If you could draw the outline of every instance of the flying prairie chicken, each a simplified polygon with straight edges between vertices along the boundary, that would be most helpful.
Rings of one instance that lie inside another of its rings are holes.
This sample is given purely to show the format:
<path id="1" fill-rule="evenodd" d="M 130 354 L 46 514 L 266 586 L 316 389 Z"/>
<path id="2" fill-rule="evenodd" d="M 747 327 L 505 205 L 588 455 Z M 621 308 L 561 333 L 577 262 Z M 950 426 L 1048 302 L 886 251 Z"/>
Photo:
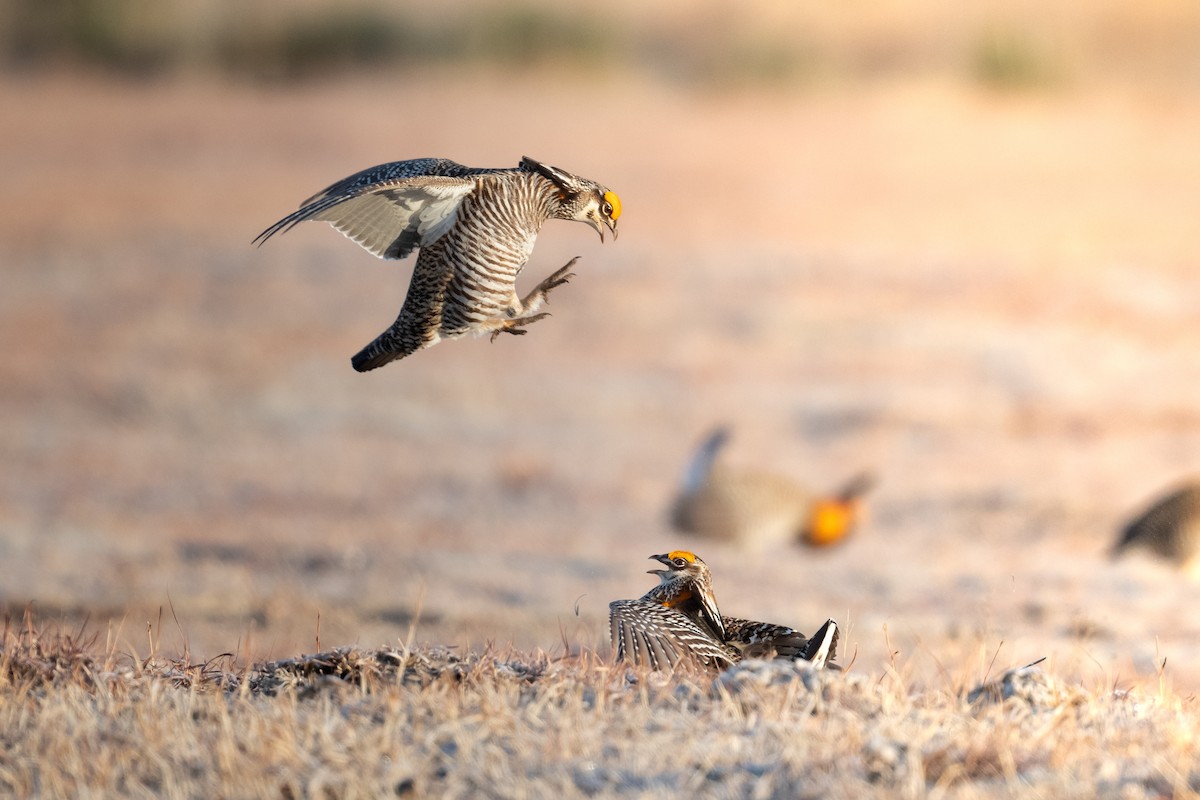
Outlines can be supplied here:
<path id="1" fill-rule="evenodd" d="M 470 168 L 446 159 L 426 158 L 389 163 L 364 170 L 337 182 L 304 202 L 300 208 L 263 231 L 254 241 L 259 244 L 305 220 L 325 221 L 371 253 L 384 259 L 401 259 L 420 248 L 407 296 L 395 323 L 351 359 L 355 370 L 365 372 L 447 339 L 490 332 L 493 342 L 498 333 L 525 334 L 525 327 L 548 315 L 539 311 L 551 290 L 571 279 L 575 258 L 541 282 L 524 297 L 518 297 L 514 283 L 531 254 L 541 225 L 549 219 L 573 220 L 593 225 L 603 241 L 606 227 L 616 236 L 621 207 L 618 195 L 597 183 L 525 157 L 516 168 Z"/>
<path id="2" fill-rule="evenodd" d="M 1200 579 L 1200 482 L 1189 482 L 1178 487 L 1156 500 L 1126 525 L 1111 552 L 1112 557 L 1117 558 L 1130 550 L 1141 549 L 1168 561 L 1194 579 Z"/>
<path id="3" fill-rule="evenodd" d="M 678 530 L 711 539 L 730 542 L 749 548 L 763 549 L 788 542 L 800 542 L 811 547 L 824 547 L 842 542 L 856 527 L 862 515 L 863 496 L 874 484 L 873 476 L 865 473 L 856 475 L 832 495 L 815 495 L 789 479 L 769 473 L 735 468 L 719 462 L 718 455 L 729 436 L 727 429 L 720 427 L 706 438 L 689 464 L 680 490 L 673 502 L 670 515 L 672 525 Z"/>
<path id="4" fill-rule="evenodd" d="M 664 565 L 665 569 L 648 571 L 660 578 L 660 583 L 637 600 L 621 600 L 610 602 L 610 630 L 616 659 L 659 669 L 669 668 L 683 663 L 721 669 L 747 658 L 803 659 L 817 668 L 824 668 L 835 659 L 838 637 L 837 623 L 828 619 L 811 639 L 791 627 L 721 615 L 713 590 L 710 570 L 702 559 L 689 551 L 678 551 L 650 556 Z"/>

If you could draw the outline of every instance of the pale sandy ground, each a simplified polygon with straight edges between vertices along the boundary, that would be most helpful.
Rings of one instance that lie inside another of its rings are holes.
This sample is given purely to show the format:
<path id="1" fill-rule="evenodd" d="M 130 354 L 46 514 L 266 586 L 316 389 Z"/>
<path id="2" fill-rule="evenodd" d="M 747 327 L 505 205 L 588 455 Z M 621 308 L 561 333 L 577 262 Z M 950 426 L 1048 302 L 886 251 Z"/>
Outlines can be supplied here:
<path id="1" fill-rule="evenodd" d="M 649 553 L 693 545 L 716 570 L 720 600 L 730 612 L 808 627 L 838 617 L 857 670 L 880 674 L 890 660 L 919 684 L 1049 657 L 1055 673 L 1091 686 L 1153 681 L 1159 662 L 1177 689 L 1200 688 L 1200 588 L 1150 560 L 1109 563 L 1104 554 L 1125 514 L 1162 488 L 1200 468 L 1199 276 L 1200 108 L 1195 98 L 1066 90 L 1029 96 L 987 95 L 960 85 L 894 83 L 749 95 L 690 93 L 626 82 L 406 74 L 297 88 L 192 82 L 114 83 L 68 76 L 0 81 L 0 416 L 0 600 L 16 615 L 32 600 L 44 620 L 88 625 L 144 655 L 148 621 L 161 651 L 275 657 L 336 645 L 374 646 L 403 639 L 420 604 L 416 640 L 476 648 L 489 641 L 524 648 L 607 647 L 606 602 L 644 591 Z M 553 296 L 550 318 L 521 339 L 453 341 L 367 376 L 351 371 L 349 357 L 394 319 L 408 281 L 408 266 L 379 262 L 315 223 L 254 250 L 250 238 L 318 188 L 378 161 L 438 154 L 476 165 L 512 165 L 525 153 L 607 183 L 624 199 L 620 241 L 603 245 L 582 225 L 547 226 L 524 283 L 581 254 L 577 280 Z M 671 533 L 663 513 L 693 442 L 717 421 L 737 429 L 730 457 L 826 486 L 865 466 L 881 476 L 869 523 L 851 543 L 831 553 L 745 554 Z"/>

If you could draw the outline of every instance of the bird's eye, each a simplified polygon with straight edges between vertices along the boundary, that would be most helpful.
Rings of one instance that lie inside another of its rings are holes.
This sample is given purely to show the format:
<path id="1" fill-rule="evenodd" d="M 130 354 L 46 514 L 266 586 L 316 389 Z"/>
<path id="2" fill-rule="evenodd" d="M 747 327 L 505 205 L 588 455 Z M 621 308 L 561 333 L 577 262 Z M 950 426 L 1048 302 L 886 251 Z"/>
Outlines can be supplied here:
<path id="1" fill-rule="evenodd" d="M 673 563 L 678 567 L 682 567 L 686 566 L 686 560 L 682 558 L 674 558 Z"/>
<path id="2" fill-rule="evenodd" d="M 601 198 L 604 202 L 602 209 L 604 213 L 615 222 L 621 216 L 622 210 L 621 202 L 619 198 L 614 192 L 606 191 Z"/>

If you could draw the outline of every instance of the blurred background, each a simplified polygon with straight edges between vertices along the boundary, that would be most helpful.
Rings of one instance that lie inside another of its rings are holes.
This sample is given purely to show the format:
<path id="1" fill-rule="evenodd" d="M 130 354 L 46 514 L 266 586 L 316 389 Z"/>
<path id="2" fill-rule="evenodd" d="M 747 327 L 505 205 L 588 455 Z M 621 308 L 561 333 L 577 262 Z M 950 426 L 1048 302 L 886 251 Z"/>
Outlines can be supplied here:
<path id="1" fill-rule="evenodd" d="M 873 674 L 891 665 L 921 681 L 964 680 L 1047 656 L 1056 671 L 1089 683 L 1123 685 L 1157 677 L 1200 687 L 1200 589 L 1164 561 L 1107 558 L 1121 525 L 1152 498 L 1200 469 L 1200 244 L 1200 6 L 1192 0 L 1059 4 L 996 2 L 613 2 L 590 8 L 551 2 L 293 3 L 136 0 L 3 0 L 0 6 L 0 600 L 14 625 L 31 604 L 39 621 L 85 629 L 127 651 L 275 658 L 332 646 L 415 642 L 607 650 L 607 602 L 649 589 L 648 555 L 687 546 L 709 561 L 726 612 L 814 629 L 828 616 L 846 625 L 844 661 Z M 522 280 L 526 288 L 578 254 L 577 275 L 526 337 L 451 341 L 365 376 L 348 359 L 396 318 L 412 262 L 379 262 L 321 224 L 304 225 L 256 250 L 250 239 L 331 181 L 380 162 L 435 155 L 478 166 L 512 166 L 525 154 L 604 183 L 623 198 L 620 241 L 603 244 L 584 226 L 549 223 Z M 667 512 L 695 443 L 716 423 L 731 426 L 727 459 L 826 490 L 863 468 L 877 475 L 862 527 L 838 548 L 748 550 L 671 531 Z"/>

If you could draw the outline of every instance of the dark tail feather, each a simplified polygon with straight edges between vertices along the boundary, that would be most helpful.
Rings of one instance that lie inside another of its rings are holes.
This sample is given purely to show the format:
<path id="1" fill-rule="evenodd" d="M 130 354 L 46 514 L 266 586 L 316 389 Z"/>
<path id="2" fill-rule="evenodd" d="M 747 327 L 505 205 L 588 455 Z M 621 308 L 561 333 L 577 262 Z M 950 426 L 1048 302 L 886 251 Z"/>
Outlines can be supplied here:
<path id="1" fill-rule="evenodd" d="M 405 357 L 420 348 L 405 348 L 397 338 L 389 335 L 390 329 L 370 343 L 352 358 L 352 367 L 359 372 L 366 372 L 383 366 L 395 360 Z"/>
<path id="2" fill-rule="evenodd" d="M 839 632 L 837 624 L 834 620 L 830 619 L 809 639 L 808 645 L 800 656 L 806 660 L 817 663 L 822 666 L 836 659 Z"/>
<path id="3" fill-rule="evenodd" d="M 386 352 L 374 353 L 370 352 L 370 348 L 366 348 L 352 357 L 352 365 L 355 370 L 359 372 L 366 372 L 383 366 L 392 361 L 402 357 L 402 354 Z"/>
<path id="4" fill-rule="evenodd" d="M 836 494 L 838 498 L 847 502 L 855 500 L 869 492 L 878 482 L 873 472 L 865 471 L 855 475 L 845 482 Z"/>

